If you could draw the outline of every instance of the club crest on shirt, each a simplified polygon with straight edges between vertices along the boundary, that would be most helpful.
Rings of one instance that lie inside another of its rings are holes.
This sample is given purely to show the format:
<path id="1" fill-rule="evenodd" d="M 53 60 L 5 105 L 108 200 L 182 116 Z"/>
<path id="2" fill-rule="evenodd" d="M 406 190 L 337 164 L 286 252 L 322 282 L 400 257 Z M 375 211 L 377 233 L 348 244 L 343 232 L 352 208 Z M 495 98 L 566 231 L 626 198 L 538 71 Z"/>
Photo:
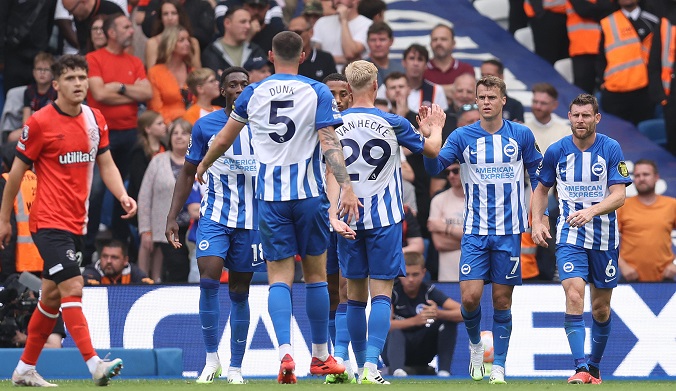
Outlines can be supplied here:
<path id="1" fill-rule="evenodd" d="M 516 155 L 518 150 L 516 146 L 512 143 L 510 142 L 503 147 L 503 151 L 506 156 L 511 158 L 515 156 Z"/>
<path id="2" fill-rule="evenodd" d="M 94 145 L 98 146 L 100 141 L 100 136 L 98 127 L 91 127 L 87 129 L 87 130 L 89 138 L 93 145 Z"/>
<path id="3" fill-rule="evenodd" d="M 28 140 L 29 134 L 29 127 L 28 125 L 24 125 L 22 129 L 21 138 L 21 140 L 25 141 Z"/>
<path id="4" fill-rule="evenodd" d="M 620 175 L 625 178 L 629 176 L 629 172 L 626 163 L 623 161 L 621 161 L 618 165 L 618 167 L 617 168 Z"/>
<path id="5" fill-rule="evenodd" d="M 597 176 L 600 176 L 604 174 L 606 167 L 605 169 L 605 164 L 602 163 L 602 162 L 598 162 L 594 164 L 593 164 L 591 169 L 593 174 Z"/>

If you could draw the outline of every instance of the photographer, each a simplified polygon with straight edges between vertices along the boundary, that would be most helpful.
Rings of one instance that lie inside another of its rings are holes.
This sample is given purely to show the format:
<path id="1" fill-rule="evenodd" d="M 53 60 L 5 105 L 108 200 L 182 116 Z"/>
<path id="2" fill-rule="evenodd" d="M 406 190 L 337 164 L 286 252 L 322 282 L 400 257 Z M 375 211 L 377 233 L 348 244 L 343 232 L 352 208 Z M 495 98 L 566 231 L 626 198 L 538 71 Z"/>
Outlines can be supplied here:
<path id="1" fill-rule="evenodd" d="M 27 339 L 27 331 L 30 318 L 37 305 L 37 295 L 20 282 L 17 274 L 12 274 L 5 282 L 4 286 L 0 286 L 0 348 L 20 348 L 24 347 Z M 60 315 L 55 326 L 48 338 L 44 346 L 46 348 L 62 348 L 62 339 L 66 337 L 65 328 Z"/>

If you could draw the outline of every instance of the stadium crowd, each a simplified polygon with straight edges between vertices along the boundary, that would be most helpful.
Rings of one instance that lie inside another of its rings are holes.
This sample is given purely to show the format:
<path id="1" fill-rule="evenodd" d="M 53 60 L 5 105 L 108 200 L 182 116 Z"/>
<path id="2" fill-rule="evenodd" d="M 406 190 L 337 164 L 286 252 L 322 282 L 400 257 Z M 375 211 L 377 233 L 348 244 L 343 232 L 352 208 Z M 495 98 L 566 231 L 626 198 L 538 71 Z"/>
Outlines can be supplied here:
<path id="1" fill-rule="evenodd" d="M 441 136 L 441 146 L 457 128 L 477 123 L 481 116 L 475 67 L 454 57 L 456 30 L 443 23 L 431 29 L 428 41 L 410 44 L 399 58 L 389 52 L 396 37 L 385 20 L 386 2 L 379 0 L 144 0 L 4 0 L 0 6 L 0 63 L 6 97 L 3 110 L 0 191 L 5 187 L 18 144 L 29 138 L 28 119 L 36 112 L 52 105 L 59 95 L 52 85 L 52 66 L 60 55 L 81 54 L 87 59 L 89 89 L 85 103 L 101 112 L 108 126 L 111 158 L 125 183 L 128 196 L 138 201 L 138 216 L 123 220 L 125 206 L 112 201 L 100 169 L 94 170 L 88 202 L 87 229 L 81 259 L 86 284 L 201 283 L 204 279 L 228 281 L 227 271 L 201 273 L 197 266 L 203 250 L 197 238 L 202 196 L 212 190 L 192 179 L 201 160 L 190 154 L 191 136 L 205 131 L 195 123 L 202 117 L 220 111 L 242 115 L 233 101 L 245 87 L 275 74 L 275 62 L 267 56 L 273 47 L 273 37 L 286 30 L 300 35 L 304 59 L 297 73 L 330 86 L 341 112 L 352 105 L 352 90 L 331 87 L 358 60 L 368 60 L 377 70 L 376 108 L 405 118 L 416 128 L 425 128 L 427 107 L 441 108 L 445 113 Z M 658 117 L 665 119 L 669 151 L 676 155 L 676 100 L 672 96 L 675 69 L 676 7 L 675 1 L 593 0 L 510 0 L 513 10 L 523 7 L 526 18 L 514 11 L 510 31 L 526 21 L 533 29 L 536 53 L 551 63 L 563 58 L 572 58 L 576 86 L 598 97 L 602 109 L 635 124 Z M 439 320 L 431 330 L 440 334 L 423 341 L 432 354 L 441 342 L 453 349 L 457 323 L 476 318 L 475 310 L 460 313 L 460 304 L 436 291 L 430 300 L 418 291 L 432 292 L 429 281 L 460 282 L 461 245 L 465 231 L 465 193 L 460 180 L 461 167 L 455 160 L 432 176 L 423 155 L 402 146 L 401 161 L 404 212 L 401 243 L 408 254 L 404 269 L 413 275 L 386 287 L 400 300 L 423 305 L 429 320 Z M 676 200 L 654 194 L 659 169 L 651 160 L 636 161 L 635 182 L 639 196 L 618 210 L 620 241 L 619 266 L 623 281 L 659 281 L 676 279 L 670 233 L 676 226 Z M 570 122 L 553 113 L 559 105 L 557 89 L 545 81 L 532 85 L 531 117 L 524 116 L 523 104 L 507 95 L 501 117 L 530 128 L 542 153 L 571 131 Z M 41 273 L 43 267 L 27 226 L 37 180 L 29 169 L 24 176 L 12 216 L 13 235 L 1 254 L 0 282 L 17 272 Z M 401 343 L 388 345 L 383 355 L 396 374 L 427 373 L 428 353 L 404 357 L 407 345 L 416 346 L 430 331 L 420 310 L 394 314 L 390 333 Z M 549 191 L 549 247 L 538 246 L 528 231 L 520 237 L 521 276 L 524 282 L 559 280 L 554 248 L 559 211 L 556 190 Z M 253 270 L 234 270 L 230 297 L 245 303 Z M 503 80 L 504 64 L 496 58 L 483 61 L 479 69 L 481 80 Z M 449 375 L 450 356 L 440 357 L 439 375 Z M 250 160 L 226 160 L 231 170 L 248 167 Z M 662 225 L 645 223 L 634 216 L 648 214 Z M 332 311 L 350 311 L 332 296 Z M 658 249 L 654 260 L 646 260 L 646 248 Z M 511 323 L 508 307 L 496 309 Z M 167 216 L 173 216 L 176 226 L 169 230 Z M 414 328 L 417 336 L 408 338 L 406 328 Z M 175 188 L 183 188 L 177 205 Z M 214 363 L 211 377 L 222 368 Z M 525 193 L 531 185 L 519 183 Z M 289 118 L 275 115 L 278 122 Z"/>

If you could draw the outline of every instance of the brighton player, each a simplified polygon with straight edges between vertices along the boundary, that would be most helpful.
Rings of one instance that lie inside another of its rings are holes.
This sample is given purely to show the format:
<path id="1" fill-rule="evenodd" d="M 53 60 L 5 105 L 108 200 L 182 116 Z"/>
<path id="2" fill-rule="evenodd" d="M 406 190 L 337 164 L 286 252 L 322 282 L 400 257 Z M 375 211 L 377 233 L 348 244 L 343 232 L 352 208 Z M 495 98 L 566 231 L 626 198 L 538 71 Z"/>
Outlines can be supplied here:
<path id="1" fill-rule="evenodd" d="M 84 359 L 96 385 L 105 386 L 113 376 L 118 374 L 123 364 L 121 359 L 101 360 L 93 347 L 87 322 L 82 309 L 82 298 L 84 282 L 79 266 L 87 219 L 87 201 L 91 187 L 94 165 L 98 164 L 103 181 L 127 213 L 121 218 L 129 218 L 135 215 L 137 208 L 136 202 L 128 196 L 118 170 L 109 151 L 108 126 L 100 112 L 83 104 L 88 88 L 88 64 L 83 56 L 64 55 L 52 65 L 53 85 L 59 97 L 51 104 L 33 114 L 24 126 L 3 196 L 0 211 L 0 240 L 3 250 L 11 237 L 10 215 L 24 174 L 32 164 L 39 179 L 35 201 L 30 214 L 29 225 L 32 237 L 44 262 L 40 299 L 28 325 L 28 338 L 20 360 L 12 375 L 12 383 L 17 386 L 54 387 L 58 385 L 44 381 L 35 368 L 38 358 L 57 320 L 60 308 L 67 329 Z"/>
<path id="2" fill-rule="evenodd" d="M 258 228 L 257 201 L 254 197 L 256 169 L 256 159 L 253 153 L 249 132 L 241 132 L 232 145 L 207 172 L 206 192 L 203 198 L 197 232 L 197 246 L 196 253 L 200 276 L 200 318 L 207 355 L 206 364 L 196 383 L 210 383 L 222 373 L 221 363 L 217 353 L 220 309 L 218 299 L 221 273 L 224 266 L 229 269 L 229 283 L 231 338 L 231 360 L 227 375 L 228 384 L 244 384 L 241 369 L 250 322 L 250 314 L 248 298 L 253 272 L 266 270 L 260 247 Z M 249 83 L 248 73 L 241 67 L 230 67 L 220 75 L 220 93 L 226 100 L 226 107 L 200 118 L 194 125 L 185 163 L 177 178 L 170 210 L 167 219 L 166 233 L 167 239 L 175 248 L 181 247 L 176 219 L 191 191 L 198 165 L 203 158 L 212 140 L 228 120 L 235 100 Z"/>
<path id="3" fill-rule="evenodd" d="M 221 154 L 229 148 L 247 122 L 250 126 L 254 148 L 259 164 L 256 186 L 262 247 L 267 260 L 269 283 L 268 309 L 273 323 L 279 347 L 280 368 L 278 383 L 296 383 L 295 365 L 291 343 L 290 326 L 292 308 L 290 290 L 293 282 L 295 253 L 301 256 L 306 289 L 306 310 L 310 323 L 312 343 L 312 361 L 309 372 L 316 375 L 340 374 L 346 370 L 327 352 L 329 301 L 326 278 L 326 255 L 329 233 L 328 209 L 329 203 L 324 190 L 320 156 L 323 149 L 326 163 L 341 187 L 345 199 L 339 212 L 351 219 L 358 218 L 359 204 L 346 171 L 341 147 L 333 127 L 343 123 L 330 90 L 323 84 L 298 75 L 298 65 L 306 58 L 302 50 L 302 39 L 296 32 L 280 32 L 274 37 L 269 57 L 275 66 L 276 74 L 248 86 L 237 99 L 231 118 L 215 138 L 197 170 L 198 180 Z M 343 234 L 347 227 L 345 223 L 333 225 L 336 232 Z"/>
<path id="4" fill-rule="evenodd" d="M 343 147 L 348 174 L 353 181 L 355 192 L 363 206 L 359 219 L 350 223 L 351 235 L 338 237 L 338 253 L 342 275 L 347 278 L 347 324 L 362 384 L 390 384 L 381 377 L 376 367 L 390 327 L 391 309 L 391 296 L 395 277 L 406 274 L 402 246 L 402 222 L 404 215 L 403 202 L 400 145 L 431 158 L 437 157 L 441 146 L 441 132 L 446 116 L 438 105 L 421 108 L 418 121 L 422 135 L 404 118 L 397 115 L 386 113 L 374 107 L 377 88 L 377 68 L 371 62 L 360 60 L 350 63 L 346 68 L 346 74 L 353 101 L 352 107 L 343 112 L 343 125 L 335 130 Z M 332 204 L 338 204 L 339 189 L 329 180 L 329 194 Z M 370 293 L 371 313 L 367 324 L 365 310 Z M 329 217 L 336 221 L 339 217 L 333 212 Z"/>
<path id="5" fill-rule="evenodd" d="M 542 217 L 546 208 L 548 190 L 556 184 L 559 201 L 560 215 L 557 222 L 556 255 L 558 271 L 566 297 L 566 310 L 564 318 L 564 327 L 573 356 L 576 372 L 567 381 L 572 384 L 601 384 L 599 365 L 609 337 L 611 326 L 610 302 L 613 288 L 617 286 L 620 275 L 618 267 L 619 235 L 615 211 L 625 203 L 625 189 L 631 182 L 619 143 L 610 137 L 596 133 L 596 128 L 601 119 L 596 98 L 588 94 L 581 94 L 571 102 L 568 115 L 571 125 L 572 135 L 565 137 L 547 149 L 538 174 L 539 183 L 533 195 L 532 204 L 533 222 L 532 235 L 535 243 L 547 247 L 546 239 L 550 237 L 547 217 Z M 585 287 L 587 282 L 592 284 L 590 288 L 592 305 L 591 352 L 589 359 L 585 359 L 585 323 L 583 319 Z"/>
<path id="6" fill-rule="evenodd" d="M 463 237 L 461 242 L 460 283 L 462 306 L 461 310 L 470 341 L 470 353 L 469 374 L 475 381 L 482 380 L 484 375 L 483 356 L 484 349 L 480 335 L 481 310 L 480 302 L 485 282 L 492 282 L 493 322 L 493 331 L 495 358 L 490 377 L 490 384 L 505 384 L 505 363 L 512 327 L 511 305 L 514 286 L 521 285 L 520 235 L 528 226 L 527 206 L 524 199 L 524 168 L 531 178 L 535 178 L 537 168 L 542 158 L 531 130 L 520 124 L 502 119 L 502 111 L 506 101 L 506 86 L 502 80 L 493 76 L 485 76 L 476 83 L 476 99 L 480 112 L 480 120 L 473 124 L 458 128 L 449 136 L 436 159 L 425 159 L 426 170 L 434 176 L 457 160 L 460 164 L 467 208 L 465 212 Z M 533 188 L 537 182 L 532 181 Z"/>

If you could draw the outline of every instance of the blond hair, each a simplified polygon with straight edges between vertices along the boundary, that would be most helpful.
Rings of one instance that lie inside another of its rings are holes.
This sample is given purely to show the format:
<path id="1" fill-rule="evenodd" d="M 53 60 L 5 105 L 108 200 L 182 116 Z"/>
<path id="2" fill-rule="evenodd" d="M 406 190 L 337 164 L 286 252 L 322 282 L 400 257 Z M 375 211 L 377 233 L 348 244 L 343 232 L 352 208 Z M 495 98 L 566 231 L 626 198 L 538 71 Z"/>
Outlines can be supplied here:
<path id="1" fill-rule="evenodd" d="M 179 25 L 179 26 L 168 27 L 160 34 L 160 42 L 158 47 L 157 64 L 163 64 L 168 62 L 172 55 L 178 42 L 180 32 L 184 31 L 188 33 L 191 50 L 191 54 L 187 56 L 183 60 L 188 67 L 192 66 L 192 56 L 194 53 L 194 49 L 190 40 L 189 31 L 184 27 Z"/>
<path id="2" fill-rule="evenodd" d="M 378 71 L 376 67 L 373 63 L 363 60 L 359 60 L 348 64 L 345 70 L 345 73 L 349 84 L 353 90 L 361 90 L 366 88 L 372 84 L 377 78 Z"/>
<path id="3" fill-rule="evenodd" d="M 205 83 L 209 77 L 213 75 L 215 78 L 215 73 L 212 69 L 208 68 L 202 68 L 191 71 L 189 75 L 186 82 L 191 93 L 196 96 L 198 95 L 197 88 Z"/>

